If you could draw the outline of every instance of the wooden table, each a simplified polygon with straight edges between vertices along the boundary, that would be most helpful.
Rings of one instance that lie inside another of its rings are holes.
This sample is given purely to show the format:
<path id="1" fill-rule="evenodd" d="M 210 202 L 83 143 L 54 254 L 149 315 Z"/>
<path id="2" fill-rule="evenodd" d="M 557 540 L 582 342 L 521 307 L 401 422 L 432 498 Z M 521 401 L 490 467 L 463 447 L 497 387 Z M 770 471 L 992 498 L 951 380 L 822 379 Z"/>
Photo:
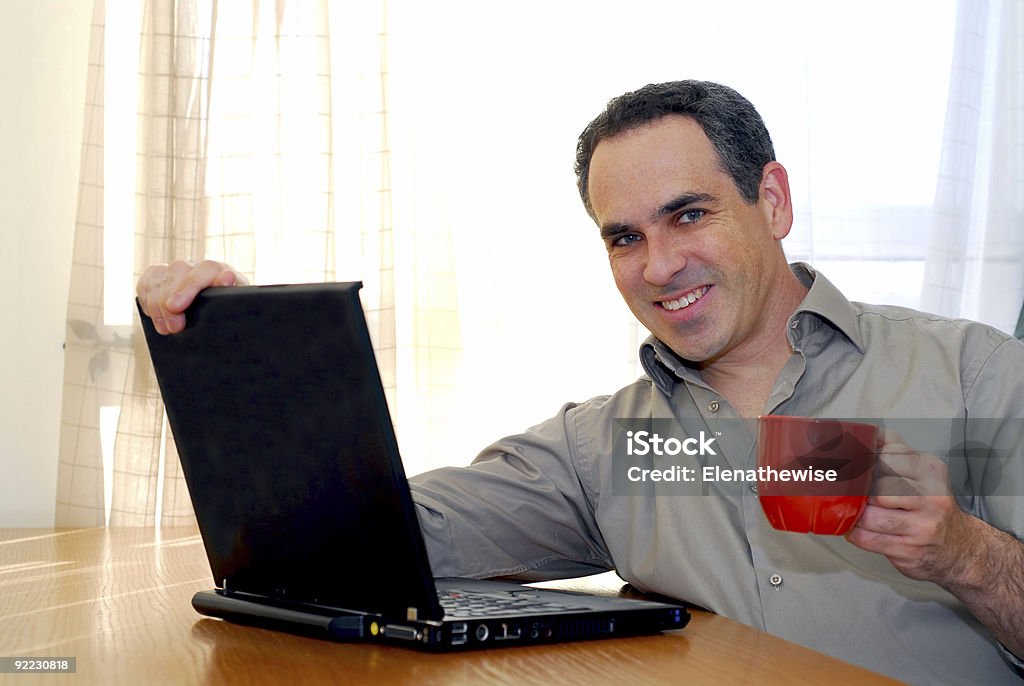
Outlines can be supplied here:
<path id="1" fill-rule="evenodd" d="M 159 530 L 126 528 L 62 530 L 0 529 L 0 657 L 76 657 L 76 674 L 0 674 L 2 684 L 187 684 L 260 683 L 287 684 L 333 683 L 372 686 L 383 684 L 449 685 L 508 684 L 708 684 L 841 684 L 897 683 L 885 678 L 716 615 L 697 611 L 686 629 L 662 635 L 436 655 L 401 648 L 336 643 L 228 623 L 195 614 L 189 602 L 192 594 L 213 584 L 197 530 L 185 527 Z"/>

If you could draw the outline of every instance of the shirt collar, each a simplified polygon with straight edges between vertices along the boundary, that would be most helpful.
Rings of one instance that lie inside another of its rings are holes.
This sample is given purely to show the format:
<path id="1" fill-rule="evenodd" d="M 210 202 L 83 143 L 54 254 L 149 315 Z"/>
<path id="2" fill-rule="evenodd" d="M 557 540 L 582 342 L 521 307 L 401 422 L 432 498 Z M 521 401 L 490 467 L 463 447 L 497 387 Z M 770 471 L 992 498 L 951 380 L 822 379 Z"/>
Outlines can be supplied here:
<path id="1" fill-rule="evenodd" d="M 826 278 L 805 262 L 794 262 L 790 266 L 795 275 L 809 290 L 801 304 L 790 320 L 790 326 L 794 328 L 802 313 L 813 314 L 815 318 L 829 323 L 844 335 L 862 354 L 865 350 L 856 310 L 847 298 Z M 700 383 L 700 374 L 691 362 L 679 357 L 663 342 L 651 335 L 640 347 L 640 360 L 643 367 L 656 386 L 667 396 L 671 396 L 674 388 L 681 379 Z"/>
<path id="2" fill-rule="evenodd" d="M 808 264 L 801 262 L 795 262 L 790 265 L 796 277 L 810 289 L 791 320 L 791 322 L 803 313 L 810 313 L 828 322 L 845 336 L 861 353 L 865 353 L 865 346 L 859 323 L 858 313 L 853 304 L 823 275 Z"/>

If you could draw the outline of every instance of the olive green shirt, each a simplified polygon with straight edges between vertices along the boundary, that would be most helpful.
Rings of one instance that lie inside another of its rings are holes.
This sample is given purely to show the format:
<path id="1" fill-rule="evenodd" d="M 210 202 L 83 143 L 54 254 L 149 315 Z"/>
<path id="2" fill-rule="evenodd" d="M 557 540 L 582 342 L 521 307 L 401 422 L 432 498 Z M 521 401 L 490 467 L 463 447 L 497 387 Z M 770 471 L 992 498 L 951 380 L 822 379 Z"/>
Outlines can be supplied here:
<path id="1" fill-rule="evenodd" d="M 1020 683 L 1010 657 L 956 599 L 935 584 L 904 578 L 884 557 L 859 549 L 841 537 L 774 531 L 761 512 L 754 482 L 713 480 L 694 483 L 635 484 L 622 476 L 633 457 L 623 456 L 623 429 L 637 422 L 671 427 L 681 435 L 714 437 L 713 450 L 704 455 L 677 455 L 672 464 L 740 470 L 755 466 L 756 422 L 737 416 L 727 400 L 702 381 L 699 372 L 654 338 L 640 349 L 647 375 L 611 396 L 565 405 L 555 417 L 486 448 L 470 467 L 439 469 L 410 480 L 433 569 L 437 576 L 555 578 L 613 569 L 638 588 L 677 598 L 820 651 L 912 683 Z M 764 413 L 839 418 L 865 418 L 899 431 L 911 446 L 946 458 L 963 509 L 1018 537 L 1024 532 L 1024 343 L 984 325 L 897 308 L 850 303 L 828 280 L 799 262 L 793 270 L 810 289 L 787 331 L 793 352 L 777 379 Z"/>

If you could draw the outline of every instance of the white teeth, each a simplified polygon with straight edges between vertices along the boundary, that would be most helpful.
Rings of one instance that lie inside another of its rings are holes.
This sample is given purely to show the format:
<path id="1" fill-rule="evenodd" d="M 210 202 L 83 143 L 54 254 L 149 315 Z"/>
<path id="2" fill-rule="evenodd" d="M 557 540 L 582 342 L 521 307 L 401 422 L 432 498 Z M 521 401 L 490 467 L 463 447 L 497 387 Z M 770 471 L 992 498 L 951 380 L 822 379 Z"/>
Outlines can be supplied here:
<path id="1" fill-rule="evenodd" d="M 707 291 L 709 287 L 702 287 L 683 296 L 677 300 L 667 301 L 660 302 L 665 309 L 672 311 L 684 308 L 701 298 Z"/>

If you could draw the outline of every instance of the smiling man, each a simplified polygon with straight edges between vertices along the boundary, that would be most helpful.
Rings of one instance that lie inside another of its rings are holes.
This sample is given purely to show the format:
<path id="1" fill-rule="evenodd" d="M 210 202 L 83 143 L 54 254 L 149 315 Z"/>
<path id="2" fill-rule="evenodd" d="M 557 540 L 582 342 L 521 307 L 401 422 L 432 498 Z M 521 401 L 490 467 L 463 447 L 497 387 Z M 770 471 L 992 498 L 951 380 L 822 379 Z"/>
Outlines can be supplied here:
<path id="1" fill-rule="evenodd" d="M 606 244 L 614 280 L 631 310 L 653 335 L 682 358 L 698 363 L 704 380 L 721 392 L 745 417 L 760 414 L 771 385 L 790 354 L 784 325 L 808 292 L 788 266 L 780 244 L 793 223 L 786 169 L 767 158 L 752 200 L 746 198 L 723 167 L 714 148 L 698 122 L 686 116 L 669 115 L 601 141 L 592 152 L 584 193 L 590 211 Z"/>
<path id="2" fill-rule="evenodd" d="M 1024 344 L 986 326 L 903 309 L 852 303 L 809 265 L 787 263 L 781 243 L 794 221 L 787 172 L 775 159 L 770 137 L 754 107 L 732 89 L 709 82 L 682 81 L 648 86 L 614 99 L 580 136 L 576 165 L 580 194 L 606 245 L 616 285 L 636 317 L 653 333 L 640 350 L 647 375 L 610 396 L 565 405 L 555 417 L 485 449 L 469 467 L 442 469 L 415 477 L 412 486 L 435 575 L 551 578 L 613 569 L 636 586 L 687 601 L 849 661 L 915 683 L 1017 683 L 1024 647 L 1024 457 Z M 757 503 L 756 484 L 724 479 L 705 482 L 697 496 L 653 488 L 629 493 L 618 488 L 623 421 L 678 427 L 683 437 L 714 436 L 714 449 L 680 456 L 679 474 L 737 472 L 753 466 L 755 437 L 748 420 L 761 414 L 925 420 L 925 434 L 940 426 L 965 445 L 1009 446 L 999 461 L 927 454 L 893 431 L 883 433 L 873 494 L 856 527 L 843 538 L 772 530 Z M 202 287 L 234 284 L 239 276 L 220 263 L 152 266 L 139 281 L 139 299 L 164 334 L 182 330 L 184 309 Z M 566 335 L 551 350 L 572 364 L 572 347 L 591 344 Z"/>
<path id="3" fill-rule="evenodd" d="M 700 467 L 751 467 L 754 439 L 735 423 L 762 414 L 887 418 L 1006 417 L 1016 433 L 1024 413 L 1024 349 L 1015 339 L 984 327 L 895 308 L 855 306 L 806 265 L 788 265 L 781 244 L 794 222 L 787 172 L 775 159 L 770 137 L 754 107 L 729 87 L 703 82 L 656 84 L 613 100 L 580 136 L 576 167 L 581 198 L 604 239 L 616 285 L 633 313 L 653 334 L 640 351 L 649 377 L 609 397 L 565 407 L 561 416 L 486 450 L 469 470 L 443 470 L 416 479 L 416 495 L 434 559 L 446 573 L 555 575 L 571 562 L 613 568 L 636 585 L 698 604 L 873 669 L 919 684 L 1016 682 L 1020 662 L 1002 646 L 1024 655 L 1024 546 L 1004 531 L 1024 532 L 1020 453 L 1004 473 L 1013 495 L 983 498 L 984 473 L 958 474 L 957 493 L 972 492 L 968 513 L 957 504 L 945 462 L 909 448 L 897 433 L 885 432 L 874 493 L 856 528 L 844 539 L 778 532 L 767 528 L 744 484 L 711 481 L 707 497 L 616 494 L 614 422 L 627 418 L 674 421 L 696 436 L 696 427 L 721 428 L 725 466 L 703 453 Z"/>

